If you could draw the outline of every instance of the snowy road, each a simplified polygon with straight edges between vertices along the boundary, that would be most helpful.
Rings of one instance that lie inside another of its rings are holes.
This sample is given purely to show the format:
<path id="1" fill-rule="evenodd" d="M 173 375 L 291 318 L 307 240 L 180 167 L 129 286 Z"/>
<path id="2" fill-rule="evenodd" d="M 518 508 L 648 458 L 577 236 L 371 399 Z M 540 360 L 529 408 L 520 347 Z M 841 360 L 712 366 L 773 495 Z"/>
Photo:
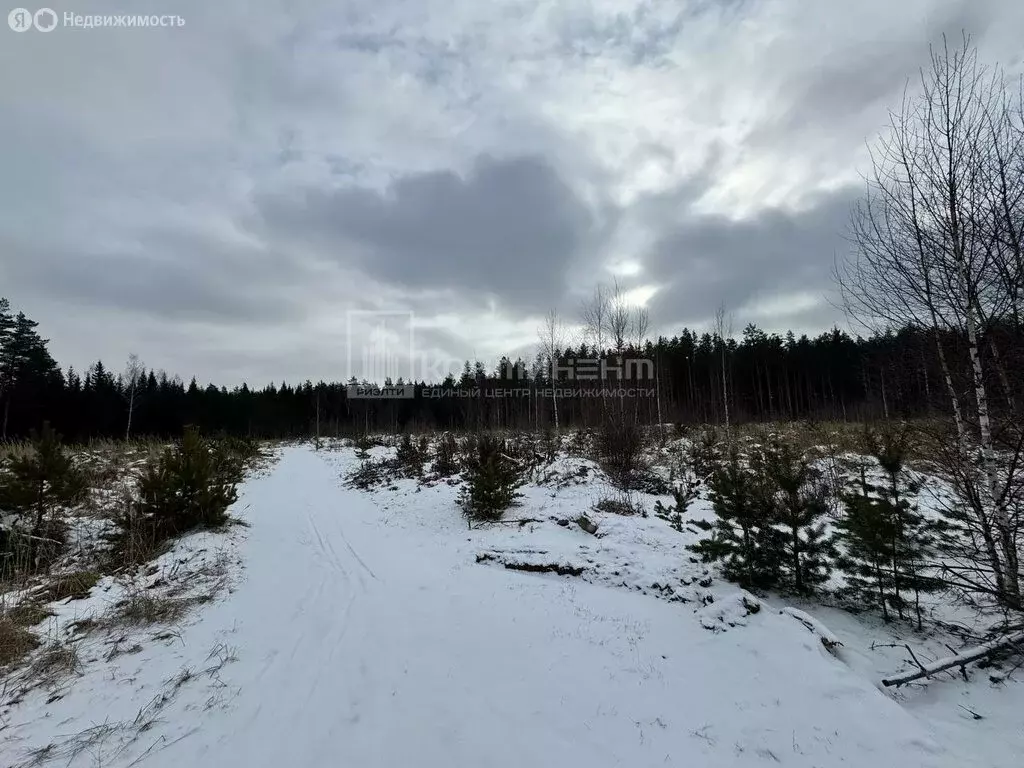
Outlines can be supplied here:
<path id="1" fill-rule="evenodd" d="M 300 449 L 287 452 L 272 475 L 247 489 L 251 523 L 248 581 L 233 599 L 245 645 L 232 677 L 240 680 L 241 696 L 218 734 L 211 728 L 182 742 L 179 758 L 219 766 L 470 766 L 761 765 L 775 763 L 818 765 L 845 755 L 861 765 L 876 748 L 900 765 L 925 765 L 927 754 L 912 738 L 918 727 L 904 712 L 822 656 L 801 627 L 779 622 L 793 638 L 787 652 L 743 647 L 754 633 L 709 634 L 680 607 L 587 584 L 507 572 L 474 565 L 465 537 L 448 531 L 385 525 L 373 496 L 341 488 L 337 470 L 315 453 Z"/>
<path id="2" fill-rule="evenodd" d="M 206 608 L 201 619 L 184 630 L 182 644 L 198 654 L 228 633 L 239 657 L 220 673 L 229 696 L 216 706 L 203 706 L 210 691 L 184 687 L 145 741 L 100 764 L 158 766 L 366 768 L 377 766 L 546 766 L 600 768 L 607 766 L 964 766 L 934 745 L 916 720 L 823 650 L 801 624 L 776 615 L 758 615 L 758 625 L 714 635 L 699 626 L 690 607 L 570 579 L 522 574 L 474 563 L 472 533 L 456 525 L 454 509 L 419 509 L 416 524 L 398 524 L 373 495 L 340 487 L 341 458 L 290 447 L 269 475 L 246 483 L 238 507 L 251 525 L 243 548 L 245 579 L 228 599 Z M 81 690 L 56 704 L 55 723 L 71 715 L 68 709 L 92 707 L 94 721 L 105 706 L 126 718 L 153 689 L 112 691 L 83 683 Z M 155 661 L 134 671 L 136 679 L 166 675 Z M 88 753 L 74 764 L 92 765 Z"/>

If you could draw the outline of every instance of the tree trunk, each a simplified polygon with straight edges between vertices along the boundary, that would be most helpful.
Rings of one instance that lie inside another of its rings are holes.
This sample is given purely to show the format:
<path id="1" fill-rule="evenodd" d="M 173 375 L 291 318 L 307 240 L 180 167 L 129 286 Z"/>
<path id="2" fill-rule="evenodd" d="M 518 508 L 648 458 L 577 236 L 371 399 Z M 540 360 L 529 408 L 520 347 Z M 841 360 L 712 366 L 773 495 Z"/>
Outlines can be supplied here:
<path id="1" fill-rule="evenodd" d="M 941 340 L 937 323 L 934 323 L 932 330 L 936 345 L 937 353 L 948 395 L 950 397 L 959 446 L 962 454 L 966 458 L 966 436 L 964 420 L 958 395 L 954 386 L 952 376 Z"/>
<path id="2" fill-rule="evenodd" d="M 979 434 L 979 456 L 985 480 L 985 490 L 992 512 L 992 520 L 995 526 L 1003 563 L 1003 588 L 1000 597 L 1008 606 L 1016 608 L 1020 606 L 1019 578 L 1016 545 L 1006 504 L 998 489 L 993 441 L 983 369 L 980 355 L 976 320 L 973 305 L 969 302 L 966 315 L 969 350 L 975 394 Z"/>
<path id="3" fill-rule="evenodd" d="M 128 417 L 126 431 L 126 440 L 127 442 L 130 438 L 134 406 L 135 385 L 133 383 L 130 395 Z"/>
<path id="4" fill-rule="evenodd" d="M 662 414 L 660 382 L 660 355 L 659 357 L 655 372 L 655 384 L 656 394 L 657 414 L 661 443 L 664 445 L 666 439 Z"/>
<path id="5" fill-rule="evenodd" d="M 723 348 L 722 349 L 721 367 L 722 377 L 722 393 L 723 401 L 724 423 L 725 428 L 728 432 L 730 425 L 730 419 L 728 397 L 728 392 L 726 372 L 726 349 L 725 340 L 722 339 Z"/>
<path id="6" fill-rule="evenodd" d="M 993 358 L 993 363 L 999 376 L 1000 382 L 1009 411 L 1012 413 L 1016 412 L 1015 400 L 1010 382 L 1005 367 L 1002 362 L 995 340 L 990 333 L 988 338 L 990 350 Z"/>

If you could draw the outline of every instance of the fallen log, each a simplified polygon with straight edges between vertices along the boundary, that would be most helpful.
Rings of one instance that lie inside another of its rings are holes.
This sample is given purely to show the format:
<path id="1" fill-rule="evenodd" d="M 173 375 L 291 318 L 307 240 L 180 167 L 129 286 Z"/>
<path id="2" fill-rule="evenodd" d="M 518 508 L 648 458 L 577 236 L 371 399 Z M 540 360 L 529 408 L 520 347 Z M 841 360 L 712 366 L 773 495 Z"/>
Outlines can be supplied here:
<path id="1" fill-rule="evenodd" d="M 925 677 L 929 678 L 933 675 L 958 666 L 963 671 L 966 665 L 980 660 L 1001 649 L 1024 642 L 1024 631 L 1018 631 L 1011 634 L 996 638 L 978 646 L 973 647 L 953 656 L 943 658 L 928 664 L 921 664 L 911 651 L 912 656 L 919 669 L 882 679 L 882 684 L 887 687 L 902 685 Z"/>
<path id="2" fill-rule="evenodd" d="M 818 636 L 823 646 L 831 653 L 835 656 L 835 648 L 844 645 L 832 632 L 820 622 L 801 610 L 790 607 L 782 609 L 781 613 L 789 616 L 799 621 L 813 633 Z"/>
<path id="3" fill-rule="evenodd" d="M 515 519 L 502 519 L 491 521 L 496 524 L 517 524 L 521 526 L 533 523 L 541 523 L 545 521 L 535 518 L 519 518 Z"/>
<path id="4" fill-rule="evenodd" d="M 495 562 L 507 569 L 537 573 L 553 573 L 563 576 L 579 576 L 586 570 L 585 566 L 562 562 L 543 563 L 511 560 L 493 553 L 481 553 L 476 555 L 476 562 Z"/>

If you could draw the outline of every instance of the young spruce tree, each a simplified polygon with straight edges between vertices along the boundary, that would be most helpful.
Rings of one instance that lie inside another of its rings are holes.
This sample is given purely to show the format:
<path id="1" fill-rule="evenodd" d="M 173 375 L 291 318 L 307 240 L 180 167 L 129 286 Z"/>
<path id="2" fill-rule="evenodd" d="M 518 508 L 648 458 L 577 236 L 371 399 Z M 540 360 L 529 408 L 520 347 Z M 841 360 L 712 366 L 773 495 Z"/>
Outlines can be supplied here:
<path id="1" fill-rule="evenodd" d="M 723 561 L 723 576 L 748 588 L 767 588 L 773 586 L 779 579 L 780 549 L 779 534 L 773 526 L 773 510 L 760 477 L 742 462 L 736 447 L 731 446 L 725 459 L 714 468 L 709 479 L 710 499 L 718 519 L 713 523 L 700 521 L 695 524 L 712 533 L 710 537 L 700 541 L 690 549 L 700 555 L 704 562 Z"/>
<path id="2" fill-rule="evenodd" d="M 839 561 L 840 567 L 847 572 L 847 594 L 879 607 L 885 620 L 890 621 L 890 607 L 903 619 L 909 611 L 907 595 L 913 596 L 913 609 L 918 627 L 922 625 L 920 594 L 938 590 L 942 583 L 928 572 L 926 561 L 936 550 L 938 537 L 946 527 L 942 521 L 928 519 L 919 511 L 915 499 L 920 487 L 918 483 L 909 479 L 905 467 L 907 440 L 906 431 L 887 431 L 881 435 L 868 435 L 868 448 L 878 463 L 882 473 L 881 482 L 869 482 L 865 467 L 861 469 L 861 476 L 857 490 L 844 496 L 846 514 L 837 524 L 837 540 L 846 549 Z"/>
<path id="3" fill-rule="evenodd" d="M 505 442 L 492 436 L 484 434 L 479 436 L 467 452 L 464 476 L 466 483 L 459 495 L 459 503 L 471 524 L 475 521 L 489 521 L 498 520 L 506 509 L 510 507 L 519 496 L 517 490 L 522 483 L 521 473 L 515 462 L 508 457 Z"/>
<path id="4" fill-rule="evenodd" d="M 396 459 L 400 469 L 409 477 L 417 477 L 422 475 L 424 462 L 427 457 L 427 446 L 422 442 L 414 443 L 409 433 L 404 433 L 396 453 Z"/>
<path id="5" fill-rule="evenodd" d="M 659 500 L 655 502 L 654 514 L 669 523 L 674 530 L 682 532 L 686 513 L 693 501 L 699 497 L 700 480 L 689 474 L 673 485 L 672 492 L 675 503 L 666 505 Z"/>
<path id="6" fill-rule="evenodd" d="M 73 505 L 82 499 L 88 489 L 85 477 L 75 466 L 72 458 L 64 452 L 60 435 L 53 430 L 48 423 L 44 423 L 41 432 L 32 432 L 32 450 L 11 460 L 0 490 L 0 506 L 10 509 L 29 520 L 26 550 L 32 567 L 39 567 L 41 554 L 55 549 L 52 545 L 59 544 L 60 533 L 51 515 L 57 508 Z M 13 537 L 8 534 L 7 548 L 13 548 Z"/>
<path id="7" fill-rule="evenodd" d="M 227 509 L 237 499 L 236 486 L 240 476 L 226 471 L 219 454 L 192 428 L 186 430 L 180 444 L 172 449 L 167 449 L 158 460 L 150 462 L 139 482 L 139 498 L 133 515 L 125 521 L 125 525 L 139 526 L 149 531 L 155 541 L 160 541 L 195 528 L 211 528 L 227 522 Z"/>
<path id="8" fill-rule="evenodd" d="M 459 466 L 458 445 L 452 433 L 447 432 L 442 435 L 435 448 L 433 466 L 433 471 L 440 477 L 447 477 L 457 474 Z"/>
<path id="9" fill-rule="evenodd" d="M 778 556 L 783 578 L 796 592 L 810 593 L 828 579 L 830 572 L 830 556 L 834 550 L 826 534 L 825 516 L 828 510 L 826 495 L 810 462 L 796 446 L 777 438 L 770 438 L 753 454 L 753 470 L 763 479 L 772 507 L 772 515 L 779 528 L 780 537 L 771 539 L 781 547 Z"/>

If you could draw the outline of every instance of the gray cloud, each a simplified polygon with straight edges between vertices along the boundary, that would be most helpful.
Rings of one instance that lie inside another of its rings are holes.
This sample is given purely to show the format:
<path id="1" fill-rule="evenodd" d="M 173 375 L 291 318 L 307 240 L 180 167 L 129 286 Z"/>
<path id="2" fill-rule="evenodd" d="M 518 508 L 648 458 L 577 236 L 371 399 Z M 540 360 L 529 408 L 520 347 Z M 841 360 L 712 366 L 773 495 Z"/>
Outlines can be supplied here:
<path id="1" fill-rule="evenodd" d="M 957 42 L 964 31 L 983 43 L 989 29 L 1008 8 L 996 0 L 954 1 L 922 5 L 908 11 L 920 26 L 920 33 L 914 38 L 882 33 L 871 41 L 841 41 L 819 66 L 802 68 L 788 74 L 779 85 L 779 103 L 774 115 L 762 123 L 749 139 L 752 144 L 766 146 L 811 140 L 829 144 L 873 137 L 883 124 L 888 109 L 897 108 L 905 87 L 915 88 L 919 69 L 926 64 L 929 44 L 941 44 L 942 35 L 948 35 Z M 1024 23 L 1024 13 L 1018 13 L 1020 20 Z"/>
<path id="2" fill-rule="evenodd" d="M 448 170 L 399 177 L 384 193 L 358 186 L 331 191 L 312 189 L 295 196 L 262 198 L 258 204 L 267 233 L 281 232 L 316 243 L 340 260 L 354 264 L 377 279 L 412 289 L 443 288 L 481 293 L 511 308 L 539 309 L 550 305 L 564 295 L 568 267 L 594 234 L 595 222 L 590 212 L 547 162 L 535 157 L 503 159 L 481 157 L 464 178 Z"/>
<path id="3" fill-rule="evenodd" d="M 985 60 L 1024 69 L 1019 39 L 1024 5 L 1014 0 L 865 0 L 853 4 L 786 0 L 627 0 L 622 3 L 449 0 L 353 0 L 342 7 L 328 0 L 178 0 L 182 29 L 56 30 L 49 34 L 0 35 L 0 291 L 39 320 L 62 364 L 120 359 L 137 350 L 153 365 L 226 383 L 344 376 L 344 317 L 348 309 L 408 308 L 424 321 L 423 345 L 457 359 L 529 348 L 541 313 L 556 305 L 571 320 L 577 299 L 619 264 L 640 265 L 625 286 L 659 289 L 650 302 L 660 327 L 705 321 L 720 301 L 737 310 L 737 322 L 822 329 L 839 318 L 822 298 L 864 155 L 864 141 L 878 131 L 937 34 L 973 32 Z M 58 10 L 101 15 L 130 12 L 117 0 L 70 0 Z M 166 13 L 156 0 L 138 0 L 130 13 Z"/>
<path id="4" fill-rule="evenodd" d="M 4 271 L 5 281 L 22 287 L 21 297 L 41 296 L 85 306 L 114 307 L 126 312 L 174 321 L 212 321 L 258 323 L 293 321 L 302 317 L 301 299 L 288 291 L 289 276 L 302 266 L 298 264 L 274 264 L 259 252 L 224 246 L 212 247 L 210 241 L 167 232 L 164 243 L 140 244 L 137 249 L 94 252 L 84 249 L 64 250 L 19 246 L 16 258 L 9 259 Z M 7 245 L 6 251 L 13 254 L 16 248 Z"/>
<path id="5" fill-rule="evenodd" d="M 792 320 L 816 320 L 823 325 L 842 319 L 823 300 L 831 288 L 831 272 L 836 254 L 849 247 L 845 238 L 851 205 L 861 188 L 847 187 L 821 196 L 810 206 L 798 212 L 766 208 L 749 217 L 735 220 L 719 215 L 688 214 L 660 236 L 645 259 L 646 270 L 664 289 L 651 300 L 652 319 L 664 326 L 705 322 L 722 303 L 732 312 L 775 297 L 799 294 L 823 299 L 814 312 L 796 306 Z M 764 326 L 766 317 L 739 317 L 740 323 L 755 319 Z M 776 312 L 782 316 L 788 313 L 784 303 Z"/>

